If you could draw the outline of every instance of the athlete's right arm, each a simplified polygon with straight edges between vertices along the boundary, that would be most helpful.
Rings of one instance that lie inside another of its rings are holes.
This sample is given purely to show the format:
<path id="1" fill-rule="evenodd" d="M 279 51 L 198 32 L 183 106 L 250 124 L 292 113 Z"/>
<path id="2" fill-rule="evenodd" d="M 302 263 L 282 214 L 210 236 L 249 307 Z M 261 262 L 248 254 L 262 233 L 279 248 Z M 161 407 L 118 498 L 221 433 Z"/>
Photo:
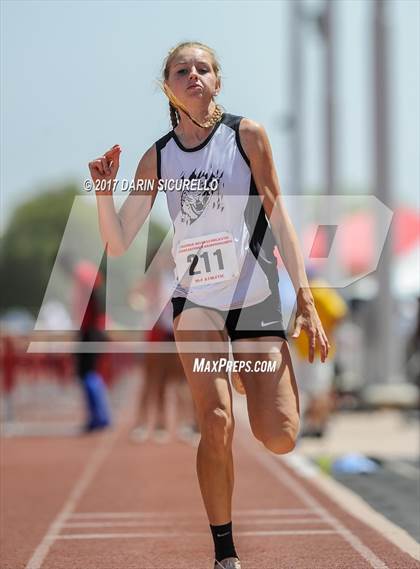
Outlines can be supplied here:
<path id="1" fill-rule="evenodd" d="M 157 194 L 158 181 L 157 176 L 157 158 L 155 144 L 142 157 L 137 168 L 134 180 L 134 187 L 118 212 L 116 212 L 111 189 L 104 191 L 97 190 L 96 194 L 100 232 L 103 242 L 107 248 L 107 253 L 111 256 L 119 256 L 125 253 L 149 214 Z M 119 167 L 120 146 L 115 146 L 101 157 L 89 163 L 89 167 L 94 184 L 102 180 L 109 182 L 112 189 Z M 152 180 L 152 189 L 148 191 L 141 190 L 141 182 Z"/>

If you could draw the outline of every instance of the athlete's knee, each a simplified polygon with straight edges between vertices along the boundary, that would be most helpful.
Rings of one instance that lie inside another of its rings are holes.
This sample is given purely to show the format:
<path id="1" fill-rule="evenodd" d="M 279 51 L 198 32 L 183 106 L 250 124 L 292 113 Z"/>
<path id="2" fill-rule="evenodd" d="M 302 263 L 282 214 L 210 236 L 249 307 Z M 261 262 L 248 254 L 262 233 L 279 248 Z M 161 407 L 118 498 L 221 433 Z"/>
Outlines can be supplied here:
<path id="1" fill-rule="evenodd" d="M 232 415 L 225 409 L 219 407 L 210 410 L 204 414 L 201 424 L 201 437 L 206 445 L 216 452 L 224 452 L 231 447 L 233 431 L 234 429 L 234 421 Z"/>
<path id="2" fill-rule="evenodd" d="M 299 420 L 297 417 L 296 419 L 285 421 L 276 432 L 266 433 L 262 440 L 265 447 L 272 452 L 276 454 L 286 454 L 294 450 L 296 444 L 299 428 Z"/>
<path id="3" fill-rule="evenodd" d="M 276 454 L 286 454 L 294 450 L 296 444 L 296 440 L 289 432 L 283 432 L 285 433 L 278 434 L 270 438 L 266 438 L 263 442 L 265 447 L 272 452 Z"/>

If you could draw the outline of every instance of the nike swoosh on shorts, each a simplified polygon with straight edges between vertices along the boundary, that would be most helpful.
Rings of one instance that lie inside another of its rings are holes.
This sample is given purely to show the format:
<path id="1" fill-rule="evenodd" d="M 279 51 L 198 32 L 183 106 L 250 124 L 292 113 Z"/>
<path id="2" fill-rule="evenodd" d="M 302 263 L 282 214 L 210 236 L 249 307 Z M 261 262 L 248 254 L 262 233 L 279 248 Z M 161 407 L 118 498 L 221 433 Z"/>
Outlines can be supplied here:
<path id="1" fill-rule="evenodd" d="M 273 324 L 280 323 L 280 321 L 276 321 L 266 322 L 262 321 L 261 324 L 262 327 L 265 327 Z"/>

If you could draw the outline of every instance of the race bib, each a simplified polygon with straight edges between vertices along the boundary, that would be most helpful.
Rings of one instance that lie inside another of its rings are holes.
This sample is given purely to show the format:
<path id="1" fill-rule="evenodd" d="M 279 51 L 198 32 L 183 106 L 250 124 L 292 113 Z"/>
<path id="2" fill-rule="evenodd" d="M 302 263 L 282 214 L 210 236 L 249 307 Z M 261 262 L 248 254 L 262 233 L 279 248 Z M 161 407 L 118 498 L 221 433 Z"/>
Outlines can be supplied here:
<path id="1" fill-rule="evenodd" d="M 239 269 L 233 237 L 231 233 L 227 232 L 221 232 L 219 233 L 183 240 L 178 245 L 176 256 L 176 267 L 177 277 L 180 284 L 186 288 L 224 282 L 233 279 L 239 275 Z"/>

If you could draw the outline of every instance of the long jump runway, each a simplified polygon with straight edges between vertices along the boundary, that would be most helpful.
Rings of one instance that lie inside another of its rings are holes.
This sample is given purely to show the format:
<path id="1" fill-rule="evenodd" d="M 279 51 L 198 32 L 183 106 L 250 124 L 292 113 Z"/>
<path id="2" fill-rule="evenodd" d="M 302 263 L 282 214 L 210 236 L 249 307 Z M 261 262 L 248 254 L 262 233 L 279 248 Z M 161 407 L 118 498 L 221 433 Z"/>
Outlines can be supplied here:
<path id="1" fill-rule="evenodd" d="M 9 569 L 212 569 L 212 543 L 195 473 L 195 449 L 184 443 L 175 441 L 164 445 L 151 442 L 136 444 L 130 442 L 128 434 L 133 421 L 132 408 L 123 410 L 120 420 L 112 431 L 84 438 L 40 439 L 6 439 L 2 441 L 2 535 L 1 568 Z M 420 568 L 419 562 L 388 539 L 381 533 L 351 515 L 317 486 L 291 469 L 284 460 L 265 451 L 250 435 L 248 427 L 240 419 L 235 432 L 235 465 L 236 473 L 233 522 L 243 569 L 410 569 Z"/>

